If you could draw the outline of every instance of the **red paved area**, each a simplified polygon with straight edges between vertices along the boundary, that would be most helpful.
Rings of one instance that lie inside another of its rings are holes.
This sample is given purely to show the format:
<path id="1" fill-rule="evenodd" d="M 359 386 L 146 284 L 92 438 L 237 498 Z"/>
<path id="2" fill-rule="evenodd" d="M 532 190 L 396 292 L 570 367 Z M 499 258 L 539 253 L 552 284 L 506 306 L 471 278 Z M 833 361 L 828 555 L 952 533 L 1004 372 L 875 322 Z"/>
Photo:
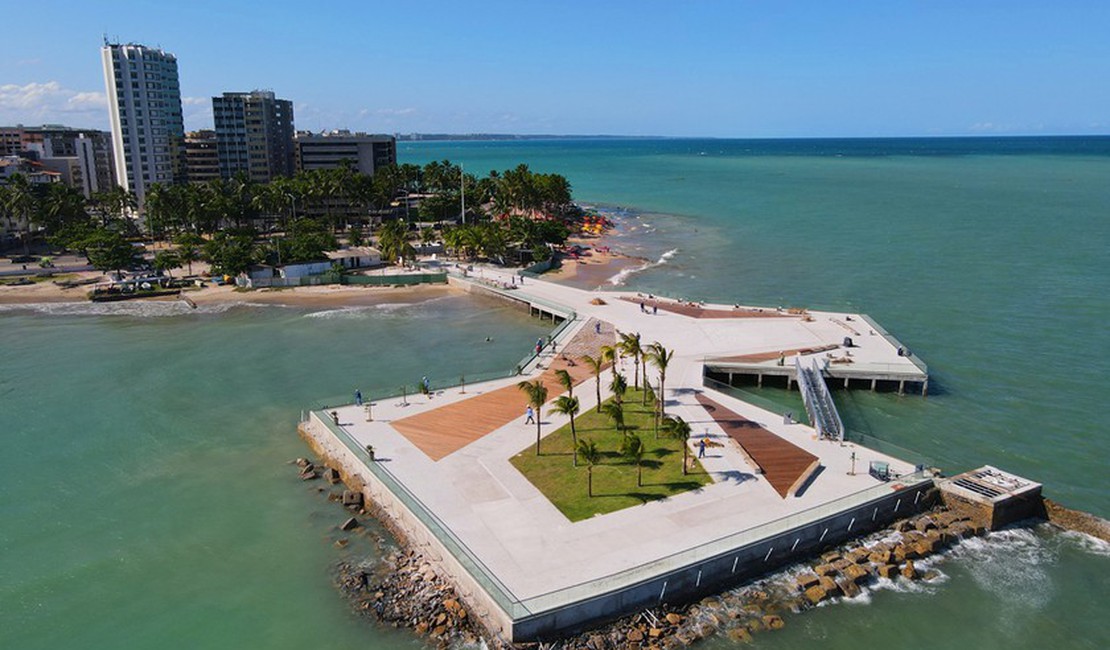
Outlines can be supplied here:
<path id="1" fill-rule="evenodd" d="M 738 443 L 775 490 L 784 498 L 792 495 L 819 466 L 818 457 L 724 407 L 700 392 L 696 398 L 720 427 Z"/>
<path id="2" fill-rule="evenodd" d="M 437 461 L 469 444 L 517 419 L 524 421 L 527 397 L 515 384 L 432 409 L 392 422 L 392 426 L 433 460 Z M 577 357 L 586 354 L 597 356 L 600 346 L 615 342 L 615 334 L 612 325 L 603 324 L 601 335 L 596 334 L 592 319 L 567 344 L 538 378 L 548 389 L 549 403 L 564 391 L 555 376 L 555 370 L 565 369 L 570 373 L 576 386 L 594 377 L 587 366 L 577 361 Z M 547 413 L 545 408 L 540 418 Z"/>
<path id="3" fill-rule="evenodd" d="M 830 344 L 825 346 L 780 350 L 749 354 L 724 357 L 716 357 L 712 360 L 723 362 L 733 361 L 738 362 L 759 362 L 777 359 L 781 356 L 787 359 L 799 354 L 805 355 L 819 353 L 837 349 L 841 346 L 834 344 Z"/>

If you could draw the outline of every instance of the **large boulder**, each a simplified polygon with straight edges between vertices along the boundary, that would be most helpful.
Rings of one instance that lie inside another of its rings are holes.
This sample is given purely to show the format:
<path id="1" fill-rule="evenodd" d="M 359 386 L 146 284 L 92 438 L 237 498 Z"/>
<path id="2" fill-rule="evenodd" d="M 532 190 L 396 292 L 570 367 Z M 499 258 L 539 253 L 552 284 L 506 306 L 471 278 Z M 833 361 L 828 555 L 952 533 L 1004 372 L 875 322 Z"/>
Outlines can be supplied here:
<path id="1" fill-rule="evenodd" d="M 861 594 L 861 589 L 856 583 L 856 582 L 847 578 L 843 578 L 837 581 L 838 586 L 843 593 L 848 598 L 855 598 Z"/>
<path id="2" fill-rule="evenodd" d="M 336 484 L 340 482 L 341 478 L 340 474 L 338 470 L 334 468 L 329 467 L 325 469 L 323 475 L 324 479 L 330 484 Z"/>
<path id="3" fill-rule="evenodd" d="M 845 570 L 844 575 L 843 573 L 845 579 L 853 583 L 857 583 L 864 579 L 869 575 L 867 569 L 858 564 L 853 564 Z M 843 590 L 843 585 L 838 581 L 838 585 L 840 583 Z"/>
<path id="4" fill-rule="evenodd" d="M 918 573 L 916 569 L 912 560 L 906 562 L 906 563 L 901 570 L 901 575 L 906 578 L 912 580 L 918 578 Z"/>
<path id="5" fill-rule="evenodd" d="M 800 575 L 796 579 L 796 583 L 800 591 L 804 591 L 810 587 L 819 584 L 819 577 L 812 573 L 805 573 Z"/>
<path id="6" fill-rule="evenodd" d="M 350 531 L 358 527 L 359 525 L 358 521 L 354 517 L 350 517 L 339 527 L 344 531 Z"/>

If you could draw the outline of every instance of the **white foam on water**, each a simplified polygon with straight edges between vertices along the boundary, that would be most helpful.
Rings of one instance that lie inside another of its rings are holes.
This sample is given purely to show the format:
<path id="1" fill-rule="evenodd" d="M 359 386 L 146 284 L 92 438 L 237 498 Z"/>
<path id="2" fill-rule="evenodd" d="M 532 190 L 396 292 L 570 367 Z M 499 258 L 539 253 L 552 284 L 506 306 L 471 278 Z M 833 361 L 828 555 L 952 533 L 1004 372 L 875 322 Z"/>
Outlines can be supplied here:
<path id="1" fill-rule="evenodd" d="M 0 305 L 0 313 L 26 311 L 48 315 L 71 316 L 119 316 L 135 318 L 159 318 L 199 314 L 220 314 L 238 307 L 250 307 L 258 306 L 240 302 L 215 303 L 200 305 L 195 309 L 182 301 L 136 301 L 96 303 L 91 302 L 37 303 Z"/>
<path id="2" fill-rule="evenodd" d="M 1061 539 L 1067 543 L 1087 553 L 1104 557 L 1110 557 L 1110 542 L 1095 537 L 1088 534 L 1076 531 L 1064 531 L 1059 534 Z"/>
<path id="3" fill-rule="evenodd" d="M 677 254 L 679 249 L 675 248 L 664 253 L 654 262 L 647 262 L 637 267 L 631 267 L 622 270 L 608 280 L 608 283 L 613 286 L 623 286 L 631 275 L 653 268 L 661 266 L 665 264 Z"/>
<path id="4" fill-rule="evenodd" d="M 1030 610 L 1041 610 L 1053 599 L 1056 589 L 1046 568 L 1057 561 L 1058 551 L 1033 529 L 1013 528 L 993 532 L 984 537 L 964 540 L 950 552 L 950 556 L 963 566 L 976 584 L 999 599 L 1002 605 L 999 612 L 1000 619 L 1017 619 L 1028 615 Z"/>

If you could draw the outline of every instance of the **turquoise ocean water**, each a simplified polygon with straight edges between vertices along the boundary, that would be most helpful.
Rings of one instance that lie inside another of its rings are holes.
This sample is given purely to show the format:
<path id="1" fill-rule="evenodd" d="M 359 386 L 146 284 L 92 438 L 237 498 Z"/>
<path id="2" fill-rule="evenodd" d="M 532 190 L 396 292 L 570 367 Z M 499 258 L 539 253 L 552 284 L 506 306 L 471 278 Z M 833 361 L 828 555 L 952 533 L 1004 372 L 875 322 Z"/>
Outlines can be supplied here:
<path id="1" fill-rule="evenodd" d="M 342 551 L 333 546 L 339 510 L 297 479 L 285 462 L 306 451 L 293 430 L 300 409 L 325 396 L 394 388 L 386 372 L 416 380 L 511 367 L 544 327 L 515 312 L 469 298 L 451 297 L 415 305 L 338 310 L 244 307 L 196 313 L 147 306 L 120 314 L 86 307 L 0 310 L 0 447 L 7 464 L 0 483 L 0 648 L 299 647 L 324 641 L 337 648 L 419 646 L 409 635 L 379 628 L 350 614 L 331 584 L 330 569 L 339 559 L 378 554 L 366 536 Z M 1105 419 L 1110 347 L 1110 138 L 1030 138 L 1024 139 L 767 141 L 670 140 L 401 143 L 402 163 L 448 158 L 479 174 L 521 163 L 570 177 L 577 200 L 603 206 L 620 217 L 612 245 L 645 258 L 644 270 L 616 279 L 628 288 L 721 301 L 868 312 L 930 364 L 935 389 L 928 398 L 837 392 L 848 426 L 923 453 L 951 472 L 987 462 L 1045 483 L 1048 495 L 1070 506 L 1110 517 Z M 1103 603 L 1110 595 L 1110 551 L 1082 537 L 1039 530 L 999 534 L 988 544 L 967 544 L 937 565 L 946 578 L 928 586 L 877 589 L 860 602 L 837 604 L 789 618 L 786 629 L 757 637 L 756 646 L 786 649 L 816 642 L 833 649 L 888 643 L 915 648 L 973 644 L 986 648 L 1110 648 Z"/>

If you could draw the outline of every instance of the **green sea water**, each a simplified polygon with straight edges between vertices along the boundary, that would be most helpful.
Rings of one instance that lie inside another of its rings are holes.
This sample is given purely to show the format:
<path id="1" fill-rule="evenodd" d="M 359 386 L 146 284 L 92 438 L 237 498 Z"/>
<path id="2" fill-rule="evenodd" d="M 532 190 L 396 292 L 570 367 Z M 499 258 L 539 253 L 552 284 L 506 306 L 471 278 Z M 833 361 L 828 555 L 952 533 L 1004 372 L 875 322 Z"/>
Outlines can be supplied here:
<path id="1" fill-rule="evenodd" d="M 365 532 L 344 550 L 333 546 L 343 512 L 295 476 L 287 461 L 307 452 L 293 430 L 300 411 L 322 397 L 393 389 L 397 383 L 509 368 L 546 327 L 512 310 L 469 297 L 449 297 L 415 305 L 336 310 L 243 307 L 199 313 L 155 307 L 5 309 L 0 312 L 0 449 L 7 464 L 0 476 L 0 648 L 163 648 L 300 647 L 323 643 L 338 648 L 418 647 L 417 639 L 352 615 L 330 579 L 336 561 L 377 557 L 379 530 Z M 1110 141 L 1085 138 L 951 141 L 697 141 L 679 140 L 400 144 L 402 163 L 450 158 L 476 173 L 526 164 L 570 177 L 578 200 L 602 205 L 619 217 L 613 245 L 645 257 L 644 270 L 616 279 L 628 288 L 723 301 L 868 312 L 930 364 L 934 389 L 928 398 L 836 392 L 848 426 L 926 454 L 951 471 L 989 463 L 1045 483 L 1047 494 L 1070 506 L 1110 517 L 1105 419 L 1110 347 Z M 946 578 L 930 586 L 879 588 L 862 599 L 788 617 L 786 630 L 758 636 L 756 646 L 853 648 L 887 642 L 913 648 L 972 644 L 986 648 L 1110 648 L 1103 604 L 1110 595 L 1109 549 L 1081 536 L 1014 531 L 960 549 L 937 564 Z"/>

